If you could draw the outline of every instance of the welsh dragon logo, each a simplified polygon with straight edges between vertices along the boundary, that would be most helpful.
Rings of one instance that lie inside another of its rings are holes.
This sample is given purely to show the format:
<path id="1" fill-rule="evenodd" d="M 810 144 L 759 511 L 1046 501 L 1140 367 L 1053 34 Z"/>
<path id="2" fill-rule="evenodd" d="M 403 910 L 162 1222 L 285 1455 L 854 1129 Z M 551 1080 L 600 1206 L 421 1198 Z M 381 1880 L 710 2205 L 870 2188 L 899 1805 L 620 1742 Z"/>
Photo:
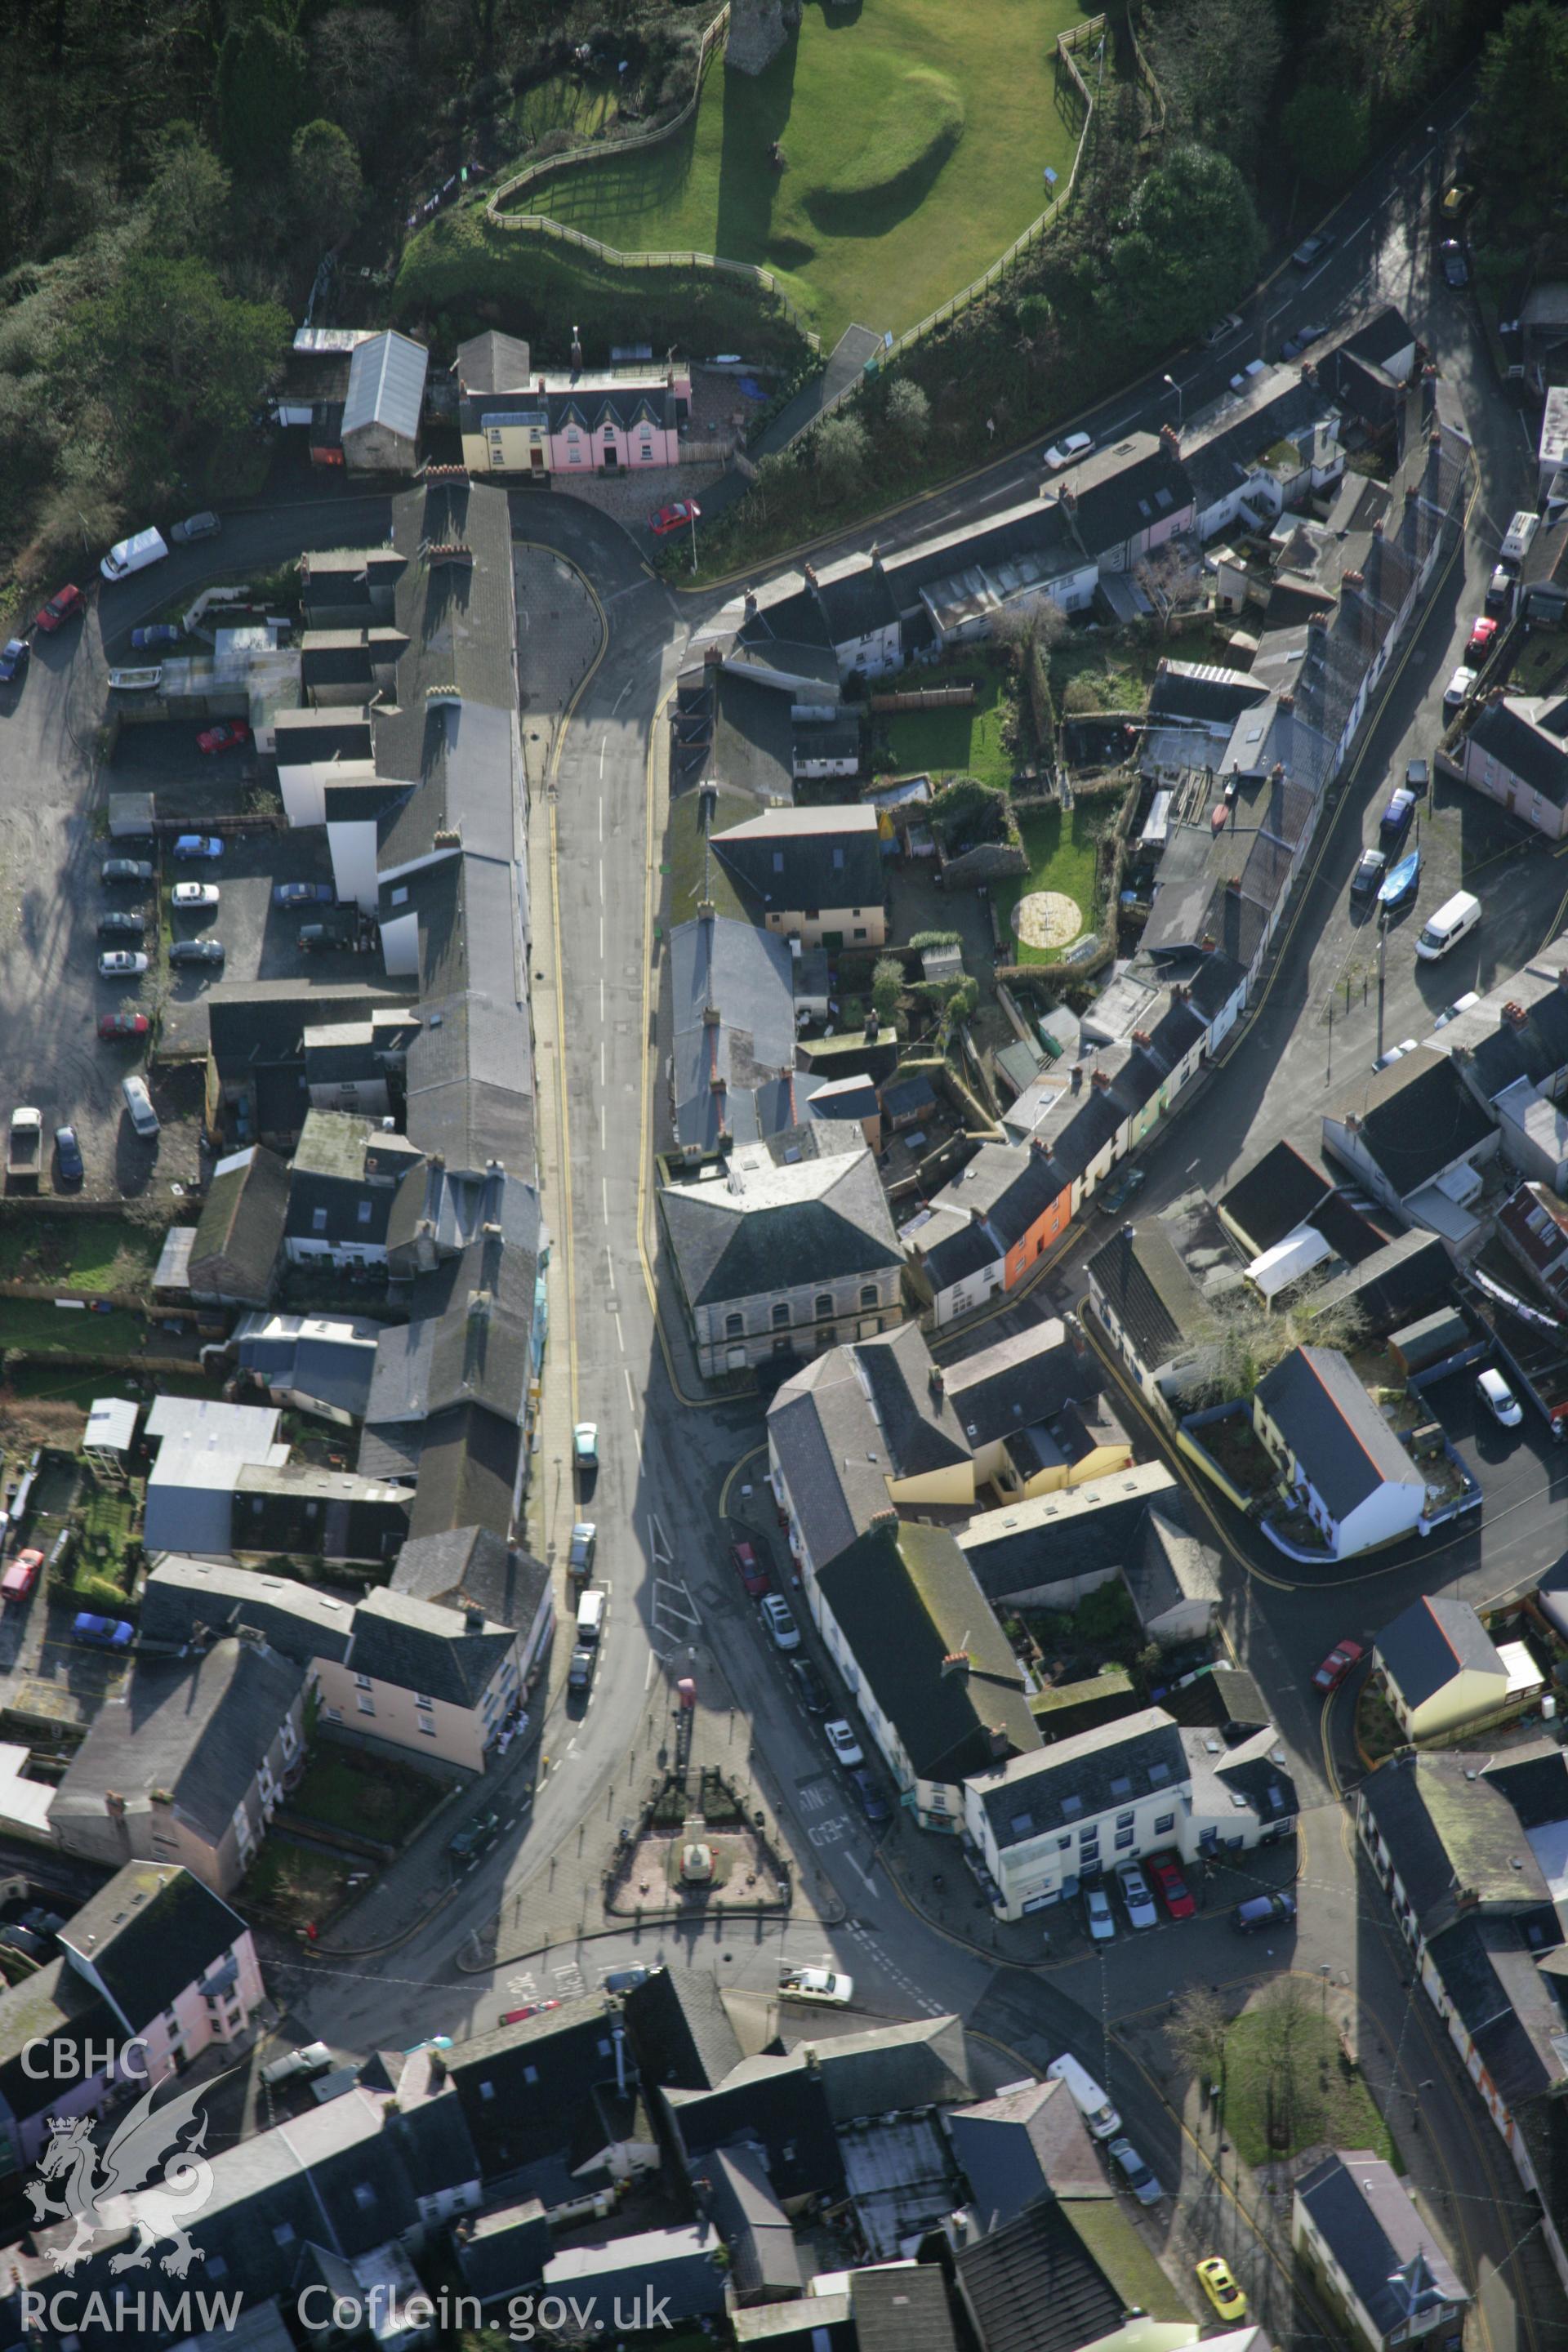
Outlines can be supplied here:
<path id="1" fill-rule="evenodd" d="M 128 2219 L 137 2232 L 137 2242 L 110 2259 L 110 2273 L 147 2267 L 160 2240 L 171 2242 L 159 2265 L 166 2273 L 182 2278 L 201 2252 L 184 2228 L 184 2218 L 200 2211 L 211 2194 L 214 2176 L 205 2151 L 207 2118 L 197 2108 L 205 2086 L 176 2095 L 153 2112 L 155 2086 L 150 2086 L 119 2123 L 101 2154 L 92 2139 L 93 2116 L 50 2116 L 51 2137 L 37 2163 L 42 2179 L 26 2187 L 36 2221 L 69 2221 L 75 2232 L 67 2246 L 47 2250 L 57 2269 L 69 2273 L 89 2255 L 98 2231 L 122 2228 Z M 45 2183 L 60 2183 L 59 2196 L 51 2196 Z M 191 2136 L 182 2142 L 178 2135 L 193 2125 Z M 117 2214 L 106 2210 L 112 2200 L 121 2207 Z"/>

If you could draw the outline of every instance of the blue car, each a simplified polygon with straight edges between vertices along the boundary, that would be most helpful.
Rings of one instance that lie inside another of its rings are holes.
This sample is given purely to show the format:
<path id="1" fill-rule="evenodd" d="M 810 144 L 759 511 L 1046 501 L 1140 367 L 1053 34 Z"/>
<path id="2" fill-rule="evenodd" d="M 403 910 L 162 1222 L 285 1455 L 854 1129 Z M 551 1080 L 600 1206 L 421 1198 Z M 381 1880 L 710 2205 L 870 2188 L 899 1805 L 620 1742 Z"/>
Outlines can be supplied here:
<path id="1" fill-rule="evenodd" d="M 85 1612 L 74 1617 L 71 1634 L 78 1643 L 120 1652 L 127 1651 L 133 1639 L 133 1627 L 128 1622 Z"/>
<path id="2" fill-rule="evenodd" d="M 886 1822 L 889 1817 L 889 1807 L 869 1771 L 863 1766 L 849 1770 L 848 1777 L 865 1817 L 873 1824 Z"/>
<path id="3" fill-rule="evenodd" d="M 219 837 L 189 834 L 178 836 L 174 842 L 173 854 L 175 860 L 184 861 L 219 858 L 223 853 L 223 843 Z"/>
<path id="4" fill-rule="evenodd" d="M 62 1124 L 55 1132 L 55 1140 L 60 1181 L 65 1183 L 78 1183 L 83 1180 L 85 1171 L 83 1160 L 73 1127 Z"/>
<path id="5" fill-rule="evenodd" d="M 311 904 L 334 904 L 336 897 L 335 886 L 331 883 L 310 883 L 302 881 L 276 884 L 273 890 L 273 903 L 281 908 L 290 908 Z"/>
<path id="6" fill-rule="evenodd" d="M 30 646 L 25 638 L 11 638 L 0 649 L 0 684 L 9 685 L 17 681 L 25 672 L 30 656 Z"/>
<path id="7" fill-rule="evenodd" d="M 175 624 L 156 624 L 132 629 L 131 641 L 132 649 L 138 651 L 172 646 L 181 642 L 183 632 Z"/>

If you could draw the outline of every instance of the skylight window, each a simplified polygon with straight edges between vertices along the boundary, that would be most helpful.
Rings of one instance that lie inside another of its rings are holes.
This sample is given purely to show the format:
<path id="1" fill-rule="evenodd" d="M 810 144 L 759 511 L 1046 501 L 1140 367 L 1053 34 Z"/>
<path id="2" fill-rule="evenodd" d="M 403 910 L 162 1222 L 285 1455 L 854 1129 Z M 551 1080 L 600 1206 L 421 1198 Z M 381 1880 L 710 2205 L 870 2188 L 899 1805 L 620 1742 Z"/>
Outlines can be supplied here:
<path id="1" fill-rule="evenodd" d="M 1071 1793 L 1061 1800 L 1061 1811 L 1064 1818 L 1073 1818 L 1081 1813 L 1083 1809 L 1083 1801 L 1081 1796 Z"/>

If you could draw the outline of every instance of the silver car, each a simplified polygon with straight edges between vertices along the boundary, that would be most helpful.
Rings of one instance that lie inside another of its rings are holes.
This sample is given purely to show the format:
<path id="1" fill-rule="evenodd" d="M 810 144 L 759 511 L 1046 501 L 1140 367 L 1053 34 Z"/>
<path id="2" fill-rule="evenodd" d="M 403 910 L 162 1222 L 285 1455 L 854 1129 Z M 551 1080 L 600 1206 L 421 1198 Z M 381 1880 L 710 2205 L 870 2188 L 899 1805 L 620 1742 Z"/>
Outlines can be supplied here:
<path id="1" fill-rule="evenodd" d="M 1157 1913 L 1151 1889 L 1139 1864 L 1130 1860 L 1117 1864 L 1115 1871 L 1116 1882 L 1131 1924 L 1135 1930 L 1152 1927 L 1157 1924 Z"/>
<path id="2" fill-rule="evenodd" d="M 1163 2194 L 1162 2186 L 1129 2140 L 1124 2137 L 1117 2137 L 1108 2142 L 1108 2151 L 1117 2168 L 1141 2205 L 1149 2206 L 1158 2202 Z"/>

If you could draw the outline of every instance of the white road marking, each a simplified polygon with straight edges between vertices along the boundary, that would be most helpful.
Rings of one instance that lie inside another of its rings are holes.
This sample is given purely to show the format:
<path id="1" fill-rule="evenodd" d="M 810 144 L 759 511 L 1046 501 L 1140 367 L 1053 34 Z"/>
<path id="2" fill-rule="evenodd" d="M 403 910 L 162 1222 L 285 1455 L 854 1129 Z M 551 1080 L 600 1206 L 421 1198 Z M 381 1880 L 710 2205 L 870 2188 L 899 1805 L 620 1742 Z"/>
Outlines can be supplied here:
<path id="1" fill-rule="evenodd" d="M 605 1102 L 601 1100 L 600 1120 L 601 1124 L 601 1148 L 602 1151 L 607 1148 Z"/>
<path id="2" fill-rule="evenodd" d="M 637 1397 L 628 1368 L 623 1367 L 626 1381 L 630 1410 L 635 1432 L 637 1425 Z M 640 1436 L 638 1441 L 640 1449 Z"/>
<path id="3" fill-rule="evenodd" d="M 620 704 L 628 689 L 632 679 L 628 677 L 616 699 L 613 709 L 613 714 L 619 709 Z"/>
<path id="4" fill-rule="evenodd" d="M 829 1801 L 829 1790 L 821 1787 L 805 1787 L 797 1791 L 797 1803 L 801 1811 L 817 1811 Z"/>
<path id="5" fill-rule="evenodd" d="M 1435 147 L 1429 147 L 1418 160 L 1408 167 L 1407 175 L 1413 175 L 1423 169 L 1436 152 Z"/>
<path id="6" fill-rule="evenodd" d="M 644 1687 L 645 1693 L 651 1685 L 656 1659 L 657 1653 L 650 1647 L 645 1676 Z"/>
<path id="7" fill-rule="evenodd" d="M 1306 278 L 1301 281 L 1300 290 L 1304 292 L 1327 268 L 1336 257 L 1331 254 L 1322 262 Z M 1347 247 L 1351 237 L 1348 234 L 1343 242 Z"/>
<path id="8" fill-rule="evenodd" d="M 847 1852 L 844 1857 L 868 1890 L 875 1892 L 876 1883 L 872 1875 L 861 1866 L 855 1855 L 851 1853 Z"/>
<path id="9" fill-rule="evenodd" d="M 532 1972 L 527 1971 L 509 1977 L 505 1990 L 519 2001 L 527 2001 L 535 1998 L 537 1991 L 537 1979 Z"/>
<path id="10" fill-rule="evenodd" d="M 1115 440 L 1121 434 L 1137 422 L 1140 412 L 1136 412 L 1116 424 L 1105 427 L 1100 436 L 1100 444 L 1102 447 L 1108 443 Z"/>
<path id="11" fill-rule="evenodd" d="M 614 1317 L 617 1337 L 617 1342 L 621 1352 L 625 1355 L 626 1346 L 620 1314 L 617 1310 Z"/>
<path id="12" fill-rule="evenodd" d="M 602 1177 L 601 1182 L 603 1213 L 606 1225 L 608 1221 L 607 1178 Z"/>
<path id="13" fill-rule="evenodd" d="M 585 1989 L 582 1969 L 574 1962 L 552 1968 L 552 1975 L 562 1998 L 571 1998 L 582 1994 Z"/>
<path id="14" fill-rule="evenodd" d="M 608 739 L 607 732 L 601 741 L 599 760 L 599 776 L 601 782 L 604 775 L 605 755 Z M 601 796 L 599 806 L 599 823 L 600 839 L 603 840 L 603 801 Z"/>
<path id="15" fill-rule="evenodd" d="M 813 1845 L 819 1848 L 834 1845 L 843 1838 L 850 1826 L 844 1816 L 834 1816 L 808 1830 L 808 1837 Z"/>

